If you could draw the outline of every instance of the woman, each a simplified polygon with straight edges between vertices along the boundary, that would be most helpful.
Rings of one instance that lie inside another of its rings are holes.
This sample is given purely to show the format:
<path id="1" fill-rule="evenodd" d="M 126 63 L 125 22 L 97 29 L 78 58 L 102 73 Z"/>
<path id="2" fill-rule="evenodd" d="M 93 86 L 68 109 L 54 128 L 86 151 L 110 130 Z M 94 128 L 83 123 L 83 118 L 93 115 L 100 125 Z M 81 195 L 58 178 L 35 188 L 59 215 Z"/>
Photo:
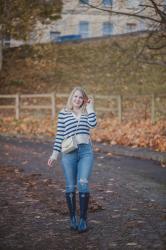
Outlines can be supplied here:
<path id="1" fill-rule="evenodd" d="M 51 167 L 53 162 L 57 160 L 59 154 L 61 151 L 61 161 L 66 181 L 66 199 L 69 210 L 70 216 L 70 225 L 71 229 L 76 230 L 81 233 L 87 231 L 87 214 L 89 199 L 89 194 L 90 192 L 88 182 L 90 176 L 92 171 L 93 163 L 93 151 L 91 142 L 90 137 L 90 129 L 96 127 L 96 114 L 93 107 L 94 103 L 93 98 L 89 98 L 85 92 L 81 87 L 74 88 L 69 97 L 66 107 L 60 111 L 58 117 L 57 132 L 53 149 L 53 152 L 48 161 L 48 166 Z M 72 151 L 68 153 L 63 153 L 63 147 L 62 147 L 64 139 L 72 137 L 70 136 L 74 136 L 77 143 L 77 148 Z M 79 193 L 80 211 L 80 219 L 79 224 L 77 223 L 76 210 L 76 185 L 78 188 Z"/>

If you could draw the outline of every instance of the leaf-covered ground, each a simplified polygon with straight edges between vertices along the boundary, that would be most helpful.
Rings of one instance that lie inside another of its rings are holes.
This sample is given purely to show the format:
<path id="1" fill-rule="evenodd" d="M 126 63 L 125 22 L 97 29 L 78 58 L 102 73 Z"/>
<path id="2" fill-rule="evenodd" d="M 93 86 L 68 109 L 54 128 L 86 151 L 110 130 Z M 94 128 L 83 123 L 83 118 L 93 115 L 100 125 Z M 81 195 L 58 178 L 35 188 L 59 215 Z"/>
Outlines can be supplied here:
<path id="1" fill-rule="evenodd" d="M 108 118 L 98 118 L 98 124 L 96 128 L 92 132 L 92 137 L 94 141 L 101 142 L 106 142 L 112 145 L 118 144 L 123 145 L 134 147 L 146 147 L 154 149 L 154 150 L 163 152 L 166 151 L 166 121 L 162 120 L 159 121 L 154 124 L 152 124 L 150 120 L 132 121 L 119 123 L 116 119 Z M 39 137 L 50 138 L 54 139 L 56 131 L 56 119 L 53 123 L 49 118 L 44 118 L 38 119 L 31 117 L 25 118 L 18 120 L 14 119 L 10 117 L 1 118 L 0 123 L 0 134 L 19 135 L 17 134 L 29 137 Z"/>
<path id="2" fill-rule="evenodd" d="M 90 182 L 91 194 L 88 218 L 89 232 L 80 235 L 76 232 L 69 231 L 69 217 L 65 199 L 65 183 L 63 173 L 58 162 L 54 168 L 48 170 L 47 161 L 52 146 L 50 142 L 37 140 L 1 136 L 0 139 L 0 243 L 0 250 L 16 249 L 25 250 L 33 249 L 52 250 L 58 249 L 81 250 L 103 249 L 130 250 L 138 249 L 149 250 L 165 250 L 165 226 L 165 182 L 166 172 L 157 161 L 147 160 L 114 155 L 111 157 L 101 152 L 95 152 L 95 164 L 93 174 Z M 79 203 L 77 203 L 78 217 L 79 219 Z"/>

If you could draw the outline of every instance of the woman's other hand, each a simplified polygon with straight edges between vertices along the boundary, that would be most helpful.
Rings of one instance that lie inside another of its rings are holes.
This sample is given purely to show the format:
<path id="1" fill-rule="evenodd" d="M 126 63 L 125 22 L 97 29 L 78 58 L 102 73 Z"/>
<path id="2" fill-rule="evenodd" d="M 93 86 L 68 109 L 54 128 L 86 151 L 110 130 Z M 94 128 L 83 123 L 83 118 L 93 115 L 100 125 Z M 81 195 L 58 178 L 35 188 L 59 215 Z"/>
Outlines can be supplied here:
<path id="1" fill-rule="evenodd" d="M 50 157 L 48 160 L 48 166 L 49 168 L 53 167 L 53 163 L 56 161 L 54 159 L 53 161 Z"/>
<path id="2" fill-rule="evenodd" d="M 48 166 L 49 168 L 53 167 L 53 166 L 56 161 L 58 157 L 59 152 L 57 151 L 53 151 L 53 152 L 49 159 L 48 160 Z"/>

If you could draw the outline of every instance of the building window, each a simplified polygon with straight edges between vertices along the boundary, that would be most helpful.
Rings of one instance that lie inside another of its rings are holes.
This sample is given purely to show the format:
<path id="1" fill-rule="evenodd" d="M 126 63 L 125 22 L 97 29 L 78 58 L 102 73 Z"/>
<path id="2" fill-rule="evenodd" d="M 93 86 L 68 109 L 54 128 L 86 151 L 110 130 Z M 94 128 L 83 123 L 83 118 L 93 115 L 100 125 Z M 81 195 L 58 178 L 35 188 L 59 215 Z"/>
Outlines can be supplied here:
<path id="1" fill-rule="evenodd" d="M 51 42 L 55 42 L 58 41 L 59 35 L 60 37 L 60 32 L 54 31 L 50 31 L 50 38 Z"/>
<path id="2" fill-rule="evenodd" d="M 130 8 L 137 8 L 139 6 L 140 2 L 140 0 L 127 0 L 127 7 Z"/>
<path id="3" fill-rule="evenodd" d="M 112 35 L 113 31 L 113 24 L 109 22 L 105 22 L 104 24 L 103 22 L 103 27 L 102 28 L 103 32 L 103 36 Z"/>
<path id="4" fill-rule="evenodd" d="M 89 0 L 79 0 L 80 5 L 84 5 L 89 4 Z"/>
<path id="5" fill-rule="evenodd" d="M 103 0 L 102 2 L 105 8 L 106 7 L 111 7 L 113 4 L 113 0 Z"/>
<path id="6" fill-rule="evenodd" d="M 165 12 L 166 10 L 166 0 L 163 1 L 163 7 L 165 8 L 163 8 Z"/>
<path id="7" fill-rule="evenodd" d="M 139 29 L 140 31 L 144 31 L 145 29 L 145 22 L 142 20 L 140 20 L 139 25 Z"/>
<path id="8" fill-rule="evenodd" d="M 79 33 L 81 36 L 81 38 L 85 38 L 89 37 L 89 22 L 85 21 L 80 21 L 79 26 Z"/>
<path id="9" fill-rule="evenodd" d="M 137 25 L 134 23 L 128 23 L 126 24 L 126 28 L 127 34 L 129 32 L 133 32 L 137 30 Z"/>
<path id="10" fill-rule="evenodd" d="M 10 34 L 6 34 L 4 40 L 3 41 L 3 45 L 6 47 L 10 47 L 11 43 L 11 39 Z"/>

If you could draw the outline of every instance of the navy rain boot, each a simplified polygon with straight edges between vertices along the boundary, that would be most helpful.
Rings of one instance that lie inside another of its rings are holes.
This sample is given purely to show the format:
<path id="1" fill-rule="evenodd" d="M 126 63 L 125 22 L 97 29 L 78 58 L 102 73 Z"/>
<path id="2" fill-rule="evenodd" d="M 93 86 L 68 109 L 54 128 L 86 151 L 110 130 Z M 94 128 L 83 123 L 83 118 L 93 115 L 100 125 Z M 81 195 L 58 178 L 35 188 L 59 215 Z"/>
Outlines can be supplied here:
<path id="1" fill-rule="evenodd" d="M 66 199 L 70 215 L 70 228 L 73 230 L 77 230 L 78 227 L 76 215 L 76 197 L 75 192 L 70 192 L 72 193 L 66 193 Z"/>
<path id="2" fill-rule="evenodd" d="M 78 227 L 78 232 L 81 233 L 87 231 L 87 214 L 89 199 L 89 193 L 79 193 L 80 207 L 80 221 Z"/>

